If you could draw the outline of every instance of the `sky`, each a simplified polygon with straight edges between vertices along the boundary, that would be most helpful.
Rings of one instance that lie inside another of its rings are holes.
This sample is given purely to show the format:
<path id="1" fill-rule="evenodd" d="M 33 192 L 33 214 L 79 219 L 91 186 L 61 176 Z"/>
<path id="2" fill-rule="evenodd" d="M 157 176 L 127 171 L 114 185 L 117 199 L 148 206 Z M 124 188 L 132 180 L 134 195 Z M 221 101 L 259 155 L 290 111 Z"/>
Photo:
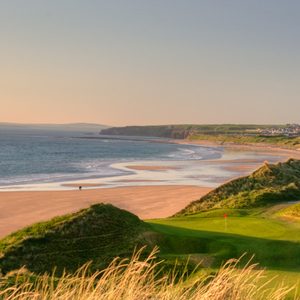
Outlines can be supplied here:
<path id="1" fill-rule="evenodd" d="M 300 123 L 300 1 L 296 0 L 108 0 L 1 0 L 0 8 L 0 122 L 41 123 L 62 123 L 85 122 L 121 126 L 125 125 L 246 123 L 269 124 Z"/>

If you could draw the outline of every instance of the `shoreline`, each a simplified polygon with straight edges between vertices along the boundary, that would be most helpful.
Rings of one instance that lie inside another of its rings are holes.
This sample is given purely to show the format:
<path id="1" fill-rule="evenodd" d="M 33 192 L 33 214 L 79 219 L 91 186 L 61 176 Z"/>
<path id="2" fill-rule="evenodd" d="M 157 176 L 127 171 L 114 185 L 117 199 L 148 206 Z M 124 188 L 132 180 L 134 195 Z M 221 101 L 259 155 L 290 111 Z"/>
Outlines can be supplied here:
<path id="1" fill-rule="evenodd" d="M 224 149 L 245 150 L 249 150 L 262 152 L 269 153 L 269 152 L 274 153 L 278 153 L 283 154 L 286 156 L 291 155 L 289 154 L 296 156 L 294 157 L 300 159 L 300 150 L 282 146 L 274 144 L 258 143 L 250 143 L 246 144 L 230 142 L 222 142 L 207 140 L 194 140 L 182 139 L 180 140 L 174 140 L 174 142 L 179 144 L 200 145 L 210 147 L 223 147 Z"/>
<path id="2" fill-rule="evenodd" d="M 168 179 L 164 179 L 165 175 L 175 174 L 175 172 L 185 171 L 182 165 L 189 164 L 193 161 L 196 164 L 203 163 L 201 164 L 220 165 L 225 171 L 237 173 L 230 177 L 233 178 L 242 176 L 263 164 L 264 161 L 252 157 L 252 162 L 246 158 L 238 158 L 235 154 L 251 152 L 258 153 L 262 155 L 270 156 L 269 159 L 276 156 L 279 158 L 270 162 L 277 162 L 286 160 L 291 157 L 300 159 L 300 151 L 296 150 L 264 145 L 250 144 L 222 143 L 206 140 L 192 141 L 185 139 L 172 140 L 158 141 L 160 142 L 171 143 L 181 145 L 189 145 L 205 147 L 214 147 L 225 150 L 220 158 L 178 161 L 169 160 L 163 161 L 140 161 L 116 162 L 111 164 L 110 167 L 121 171 L 125 171 L 125 175 L 99 176 L 95 176 L 88 178 L 80 178 L 61 181 L 56 181 L 45 183 L 39 183 L 17 184 L 4 186 L 0 186 L 0 192 L 29 191 L 60 191 L 71 190 L 80 186 L 91 189 L 94 188 L 111 188 L 129 186 L 138 185 L 166 185 L 170 184 L 175 185 L 197 185 L 204 186 L 202 182 L 198 183 L 194 181 L 183 183 L 178 181 L 172 182 Z M 236 152 L 229 158 L 225 156 L 232 151 Z M 234 164 L 231 166 L 221 166 L 223 164 Z M 180 165 L 175 163 L 180 161 Z"/>
<path id="3" fill-rule="evenodd" d="M 227 174 L 227 178 L 224 182 L 251 172 L 264 163 L 264 161 L 256 157 L 248 158 L 242 155 L 251 152 L 267 156 L 266 160 L 274 163 L 286 160 L 291 157 L 300 159 L 300 151 L 298 150 L 275 147 L 271 145 L 253 144 L 223 143 L 206 140 L 192 141 L 185 139 L 178 139 L 176 140 L 165 140 L 160 142 L 172 143 L 180 145 L 190 145 L 204 147 L 216 147 L 216 149 L 223 149 L 222 157 L 216 158 L 212 158 L 178 161 L 169 160 L 155 161 L 140 161 L 116 162 L 111 164 L 110 167 L 124 172 L 123 175 L 94 176 L 89 178 L 81 178 L 59 181 L 55 181 L 46 183 L 40 182 L 0 186 L 0 192 L 29 191 L 59 191 L 72 190 L 81 186 L 88 189 L 99 188 L 112 188 L 128 186 L 155 185 L 189 185 L 208 186 L 202 182 L 191 181 L 174 180 L 174 176 L 179 178 L 178 174 L 186 171 L 187 164 L 218 166 L 225 171 L 236 173 L 231 176 Z M 216 187 L 217 185 L 213 186 L 209 183 L 208 187 Z M 196 176 L 189 176 L 189 178 L 196 178 Z M 223 183 L 217 180 L 218 185 Z M 199 178 L 203 177 L 203 171 L 202 174 Z M 276 159 L 271 159 L 277 157 Z"/>

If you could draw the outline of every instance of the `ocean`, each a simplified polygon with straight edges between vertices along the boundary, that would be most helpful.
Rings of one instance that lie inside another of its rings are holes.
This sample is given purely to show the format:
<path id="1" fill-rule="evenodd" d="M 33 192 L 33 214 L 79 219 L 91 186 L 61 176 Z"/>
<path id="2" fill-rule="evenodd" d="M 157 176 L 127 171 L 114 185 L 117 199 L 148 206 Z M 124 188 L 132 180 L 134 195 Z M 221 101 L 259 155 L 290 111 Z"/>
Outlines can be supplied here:
<path id="1" fill-rule="evenodd" d="M 184 145 L 171 143 L 164 139 L 124 138 L 120 138 L 105 136 L 89 136 L 82 133 L 55 131 L 44 131 L 22 132 L 7 130 L 0 130 L 0 187 L 34 184 L 71 181 L 85 179 L 111 177 L 126 175 L 133 172 L 122 168 L 113 167 L 113 164 L 139 161 L 148 162 L 154 161 L 167 162 L 199 161 L 202 160 L 217 159 L 221 157 L 223 153 L 222 147 L 204 147 L 192 145 Z"/>

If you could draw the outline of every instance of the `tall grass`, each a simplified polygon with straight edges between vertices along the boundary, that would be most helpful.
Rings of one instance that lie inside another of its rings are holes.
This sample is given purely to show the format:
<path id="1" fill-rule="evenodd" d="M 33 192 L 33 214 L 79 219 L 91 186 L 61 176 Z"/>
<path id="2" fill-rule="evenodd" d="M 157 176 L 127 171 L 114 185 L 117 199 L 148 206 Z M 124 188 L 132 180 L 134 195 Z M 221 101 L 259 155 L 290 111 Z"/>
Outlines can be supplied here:
<path id="1" fill-rule="evenodd" d="M 39 276 L 34 282 L 28 279 L 21 283 L 22 271 L 16 274 L 15 285 L 0 288 L 0 299 L 13 300 L 47 300 L 51 299 L 60 300 L 94 300 L 98 299 L 109 300 L 176 300 L 202 300 L 206 299 L 221 300 L 225 299 L 229 300 L 266 299 L 278 300 L 283 299 L 293 290 L 282 285 L 272 289 L 267 288 L 269 282 L 264 278 L 264 270 L 258 270 L 256 264 L 249 264 L 241 269 L 237 268 L 239 260 L 233 259 L 224 264 L 214 276 L 199 276 L 196 268 L 194 273 L 188 277 L 184 274 L 179 276 L 176 268 L 166 275 L 156 275 L 161 263 L 156 260 L 157 249 L 154 249 L 146 259 L 141 258 L 142 250 L 135 252 L 130 260 L 114 259 L 110 265 L 103 271 L 89 274 L 88 265 L 85 265 L 72 275 L 65 273 L 60 279 L 55 278 L 55 274 Z"/>

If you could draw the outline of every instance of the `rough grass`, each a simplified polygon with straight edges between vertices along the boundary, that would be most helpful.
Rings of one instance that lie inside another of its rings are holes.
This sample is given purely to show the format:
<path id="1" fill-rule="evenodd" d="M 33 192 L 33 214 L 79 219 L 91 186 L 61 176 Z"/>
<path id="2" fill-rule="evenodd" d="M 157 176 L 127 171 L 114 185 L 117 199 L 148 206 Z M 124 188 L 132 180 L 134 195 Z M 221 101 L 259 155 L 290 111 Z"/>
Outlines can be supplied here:
<path id="1" fill-rule="evenodd" d="M 297 221 L 300 221 L 300 203 L 296 203 L 298 204 L 291 205 L 277 212 L 277 215 L 285 218 Z"/>
<path id="2" fill-rule="evenodd" d="M 140 233 L 146 229 L 147 225 L 136 216 L 126 211 L 117 208 L 111 205 L 97 204 L 76 213 L 56 218 L 46 222 L 38 223 L 12 234 L 0 241 L 0 270 L 4 273 L 17 269 L 25 265 L 31 271 L 37 273 L 51 272 L 55 266 L 58 272 L 62 273 L 63 269 L 73 272 L 79 267 L 88 261 L 93 260 L 92 268 L 96 269 L 100 269 L 106 266 L 109 261 L 116 256 L 125 255 L 129 255 L 139 242 Z"/>
<path id="3" fill-rule="evenodd" d="M 140 260 L 141 250 L 128 261 L 116 259 L 103 271 L 89 274 L 87 264 L 72 275 L 65 274 L 57 280 L 54 276 L 43 275 L 39 277 L 33 282 L 21 273 L 15 274 L 15 281 L 6 287 L 6 279 L 2 277 L 2 287 L 0 291 L 0 298 L 7 300 L 31 300 L 50 299 L 57 300 L 76 299 L 94 300 L 98 299 L 113 300 L 117 299 L 128 300 L 144 300 L 148 299 L 165 300 L 193 300 L 210 299 L 219 300 L 223 299 L 234 300 L 270 299 L 275 300 L 286 299 L 288 295 L 293 293 L 293 288 L 285 287 L 283 283 L 273 289 L 268 287 L 270 280 L 264 279 L 264 270 L 257 270 L 257 265 L 249 265 L 237 270 L 238 260 L 230 260 L 213 276 L 205 277 L 192 275 L 188 278 L 182 276 L 178 279 L 175 269 L 166 276 L 156 276 L 160 263 L 155 260 L 156 251 L 152 252 L 146 259 Z M 198 272 L 196 268 L 194 275 Z"/>
<path id="4" fill-rule="evenodd" d="M 296 200 L 300 197 L 300 160 L 290 159 L 284 163 L 279 163 L 275 165 L 271 164 L 266 164 L 248 176 L 239 178 L 222 185 L 201 198 L 191 203 L 176 215 L 182 215 L 195 213 L 216 208 L 246 208 L 270 206 L 280 202 Z"/>

